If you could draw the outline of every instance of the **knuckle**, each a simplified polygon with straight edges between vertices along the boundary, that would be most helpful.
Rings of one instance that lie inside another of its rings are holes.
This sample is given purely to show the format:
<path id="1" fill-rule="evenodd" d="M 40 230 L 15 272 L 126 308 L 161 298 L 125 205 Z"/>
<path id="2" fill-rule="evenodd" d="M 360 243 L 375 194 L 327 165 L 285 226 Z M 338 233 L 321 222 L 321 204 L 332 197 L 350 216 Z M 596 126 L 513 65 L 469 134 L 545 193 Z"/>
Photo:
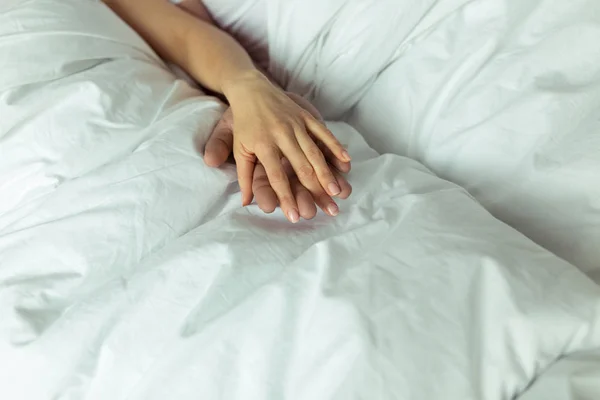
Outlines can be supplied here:
<path id="1" fill-rule="evenodd" d="M 280 199 L 280 203 L 286 205 L 290 205 L 294 203 L 294 198 L 290 195 L 282 195 Z"/>
<path id="2" fill-rule="evenodd" d="M 272 153 L 276 149 L 275 148 L 272 143 L 266 140 L 260 140 L 256 142 L 255 147 L 255 152 L 258 154 L 268 154 Z"/>
<path id="3" fill-rule="evenodd" d="M 307 119 L 314 120 L 314 118 L 312 114 L 307 110 L 303 108 L 302 108 L 299 113 L 300 117 Z"/>
<path id="4" fill-rule="evenodd" d="M 228 149 L 232 147 L 230 142 L 225 138 L 221 136 L 218 136 L 214 138 L 214 142 L 215 146 L 216 146 Z"/>
<path id="5" fill-rule="evenodd" d="M 274 171 L 269 178 L 269 180 L 272 185 L 280 185 L 286 182 L 286 178 L 287 178 L 284 172 L 282 171 Z"/>
<path id="6" fill-rule="evenodd" d="M 312 146 L 307 150 L 306 155 L 311 159 L 319 160 L 323 159 L 323 154 L 319 147 L 315 145 L 316 146 Z"/>
<path id="7" fill-rule="evenodd" d="M 301 165 L 296 172 L 299 178 L 302 179 L 310 179 L 315 177 L 315 171 L 313 167 L 311 165 L 305 164 L 306 165 Z"/>
<path id="8" fill-rule="evenodd" d="M 269 182 L 266 176 L 260 176 L 262 177 L 255 178 L 253 181 L 253 186 L 254 190 L 258 190 L 269 186 Z"/>
<path id="9" fill-rule="evenodd" d="M 324 136 L 324 139 L 331 139 L 332 137 L 336 137 L 333 134 L 326 125 L 320 122 L 318 122 L 321 129 L 320 130 L 321 135 Z"/>
<path id="10" fill-rule="evenodd" d="M 272 130 L 277 134 L 282 134 L 280 135 L 286 134 L 288 133 L 290 129 L 288 124 L 282 121 L 278 121 L 273 124 Z"/>
<path id="11" fill-rule="evenodd" d="M 334 175 L 329 169 L 325 169 L 318 175 L 320 175 L 320 179 L 321 181 L 330 182 L 335 182 L 336 180 Z"/>
<path id="12" fill-rule="evenodd" d="M 323 131 L 325 135 L 337 143 L 337 140 L 332 132 L 328 128 L 324 127 Z"/>

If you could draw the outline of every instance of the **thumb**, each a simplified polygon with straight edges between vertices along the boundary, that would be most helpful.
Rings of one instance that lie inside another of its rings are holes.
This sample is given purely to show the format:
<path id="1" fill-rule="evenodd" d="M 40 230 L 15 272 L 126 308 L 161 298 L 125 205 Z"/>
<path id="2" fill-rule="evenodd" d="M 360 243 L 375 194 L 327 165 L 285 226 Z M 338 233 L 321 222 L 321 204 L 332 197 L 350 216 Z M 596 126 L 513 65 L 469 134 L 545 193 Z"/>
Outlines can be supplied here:
<path id="1" fill-rule="evenodd" d="M 218 167 L 226 162 L 233 149 L 233 134 L 231 124 L 227 119 L 223 118 L 217 123 L 204 147 L 204 160 L 207 165 L 211 167 Z"/>
<path id="2" fill-rule="evenodd" d="M 253 178 L 256 161 L 256 156 L 240 148 L 241 146 L 234 146 L 234 156 L 236 163 L 238 177 L 238 181 L 242 195 L 242 206 L 246 206 L 250 204 L 253 198 L 252 185 Z"/>

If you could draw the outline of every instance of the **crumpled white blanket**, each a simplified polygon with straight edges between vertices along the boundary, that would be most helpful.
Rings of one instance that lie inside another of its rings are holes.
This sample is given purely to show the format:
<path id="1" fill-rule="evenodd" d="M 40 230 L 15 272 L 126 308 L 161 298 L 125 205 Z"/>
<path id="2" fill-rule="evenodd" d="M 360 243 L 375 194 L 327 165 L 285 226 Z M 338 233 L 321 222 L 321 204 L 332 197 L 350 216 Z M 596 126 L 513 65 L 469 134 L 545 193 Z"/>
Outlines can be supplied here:
<path id="1" fill-rule="evenodd" d="M 348 146 L 355 160 L 350 178 L 355 190 L 335 220 L 320 214 L 315 220 L 290 226 L 280 213 L 265 216 L 255 205 L 242 210 L 233 171 L 208 169 L 192 147 L 194 135 L 206 138 L 223 107 L 175 78 L 146 45 L 102 4 L 77 0 L 12 0 L 0 6 L 0 181 L 0 398 L 17 399 L 276 399 L 513 399 L 560 356 L 600 347 L 600 289 L 574 268 L 494 218 L 458 186 L 438 178 L 419 163 L 396 155 L 378 156 L 354 129 L 341 122 L 330 127 Z"/>
<path id="2" fill-rule="evenodd" d="M 465 187 L 494 215 L 561 257 L 571 262 L 600 283 L 600 48 L 600 3 L 596 0 L 548 0 L 538 1 L 494 0 L 385 0 L 376 2 L 360 0 L 291 0 L 285 1 L 269 1 L 268 18 L 271 65 L 274 72 L 291 89 L 306 95 L 330 118 L 343 118 L 365 135 L 365 140 L 378 152 L 405 155 L 418 160 L 439 175 Z"/>

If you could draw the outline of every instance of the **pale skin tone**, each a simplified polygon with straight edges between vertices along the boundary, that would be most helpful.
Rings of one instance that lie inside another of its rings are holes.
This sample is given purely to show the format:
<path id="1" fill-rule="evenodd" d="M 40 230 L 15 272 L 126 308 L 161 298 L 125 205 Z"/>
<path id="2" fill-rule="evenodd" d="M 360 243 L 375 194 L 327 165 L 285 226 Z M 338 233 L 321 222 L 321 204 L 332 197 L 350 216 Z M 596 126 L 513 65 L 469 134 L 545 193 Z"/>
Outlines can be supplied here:
<path id="1" fill-rule="evenodd" d="M 312 218 L 316 212 L 315 203 L 331 216 L 337 215 L 339 209 L 332 197 L 337 196 L 344 198 L 350 194 L 350 186 L 337 171 L 347 172 L 350 167 L 350 157 L 343 147 L 321 121 L 318 112 L 302 98 L 283 92 L 255 67 L 254 62 L 243 48 L 230 36 L 215 26 L 201 4 L 189 1 L 180 8 L 162 0 L 145 0 L 140 8 L 139 0 L 105 0 L 106 4 L 139 33 L 155 50 L 163 58 L 178 65 L 207 89 L 227 97 L 230 107 L 216 127 L 206 147 L 205 160 L 209 166 L 220 166 L 232 152 L 236 162 L 243 205 L 248 205 L 255 195 L 260 208 L 271 213 L 278 204 L 291 222 L 296 222 L 301 218 Z"/>

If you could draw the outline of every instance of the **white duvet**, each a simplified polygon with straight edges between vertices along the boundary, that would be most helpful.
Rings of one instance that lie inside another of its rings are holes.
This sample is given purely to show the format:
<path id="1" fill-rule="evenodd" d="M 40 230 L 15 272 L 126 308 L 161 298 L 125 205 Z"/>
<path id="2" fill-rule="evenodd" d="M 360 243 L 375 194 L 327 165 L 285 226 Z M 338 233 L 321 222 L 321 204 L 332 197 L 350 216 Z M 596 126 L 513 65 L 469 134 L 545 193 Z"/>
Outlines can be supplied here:
<path id="1" fill-rule="evenodd" d="M 206 138 L 223 107 L 173 77 L 147 46 L 103 5 L 79 0 L 13 0 L 0 4 L 0 380 L 0 399 L 246 399 L 267 400 L 294 399 L 510 399 L 526 390 L 537 376 L 540 383 L 560 356 L 572 354 L 572 362 L 600 346 L 600 288 L 573 267 L 494 218 L 460 187 L 438 178 L 419 163 L 397 155 L 378 156 L 355 130 L 343 123 L 331 123 L 331 128 L 349 148 L 355 161 L 349 178 L 355 190 L 335 220 L 320 214 L 315 220 L 290 226 L 281 214 L 265 215 L 255 206 L 242 209 L 233 169 L 209 170 L 192 148 L 194 135 Z M 536 384 L 523 398 L 545 400 L 543 388 L 535 394 Z"/>
<path id="2" fill-rule="evenodd" d="M 600 2 L 596 0 L 376 0 L 291 0 L 269 2 L 269 43 L 273 71 L 291 89 L 308 96 L 330 118 L 343 117 L 365 135 L 365 139 L 378 152 L 405 155 L 420 161 L 440 176 L 463 186 L 495 215 L 556 254 L 579 267 L 600 283 L 600 94 Z"/>

